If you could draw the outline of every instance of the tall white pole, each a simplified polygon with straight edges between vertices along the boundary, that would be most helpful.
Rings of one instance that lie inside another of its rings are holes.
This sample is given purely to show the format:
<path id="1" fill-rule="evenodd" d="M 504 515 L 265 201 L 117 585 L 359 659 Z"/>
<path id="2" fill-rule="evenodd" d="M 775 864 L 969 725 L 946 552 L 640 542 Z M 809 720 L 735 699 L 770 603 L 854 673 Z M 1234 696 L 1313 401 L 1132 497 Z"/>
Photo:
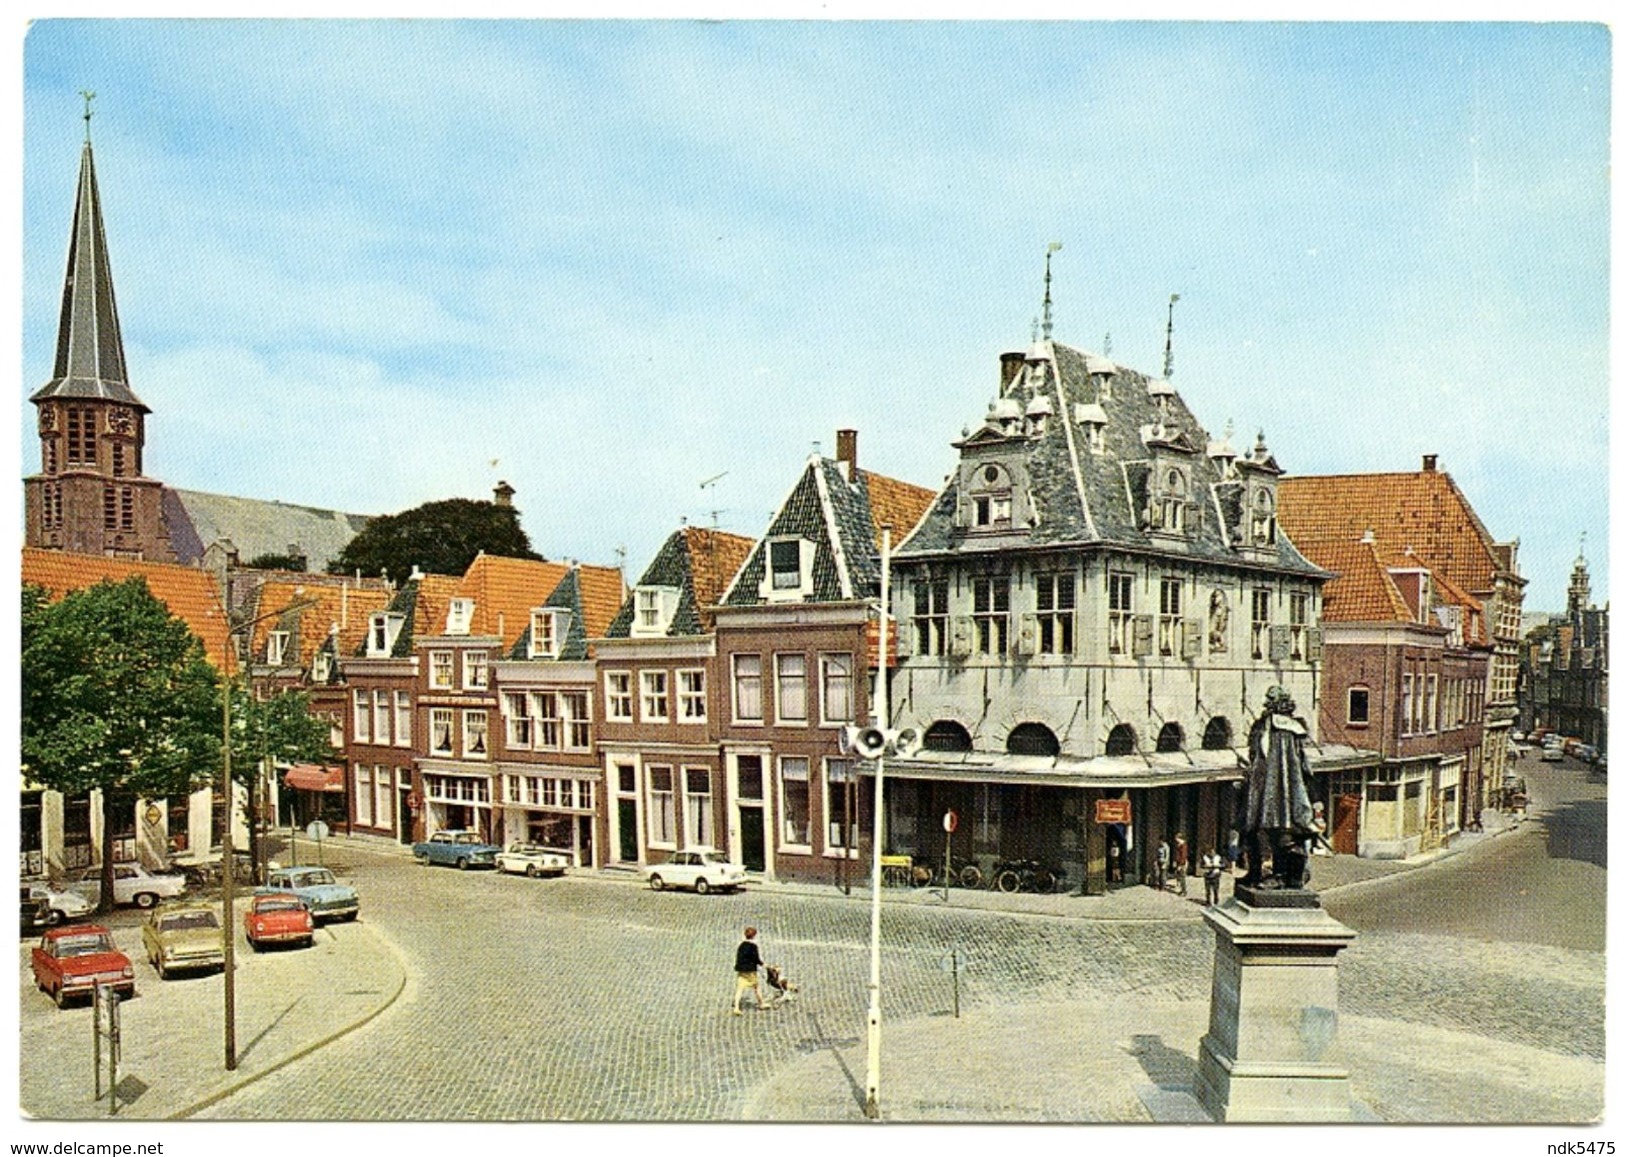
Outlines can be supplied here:
<path id="1" fill-rule="evenodd" d="M 880 949 L 881 857 L 884 845 L 884 777 L 885 753 L 883 748 L 876 761 L 874 801 L 871 882 L 871 938 L 865 1115 L 876 1120 L 879 1116 L 879 1078 L 881 1035 L 880 989 Z M 882 528 L 879 663 L 874 709 L 877 726 L 884 730 L 889 726 L 887 679 L 888 662 L 889 586 L 891 527 L 887 525 Z"/>

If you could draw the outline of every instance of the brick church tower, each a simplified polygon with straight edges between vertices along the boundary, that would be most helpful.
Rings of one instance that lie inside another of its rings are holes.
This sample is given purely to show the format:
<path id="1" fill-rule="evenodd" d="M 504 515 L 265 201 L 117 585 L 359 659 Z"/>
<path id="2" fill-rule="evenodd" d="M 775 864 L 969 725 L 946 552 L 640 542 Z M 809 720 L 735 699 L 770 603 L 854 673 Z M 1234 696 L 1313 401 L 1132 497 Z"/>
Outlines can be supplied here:
<path id="1" fill-rule="evenodd" d="M 89 106 L 63 294 L 53 376 L 30 399 L 37 408 L 40 472 L 25 478 L 25 543 L 29 546 L 153 561 L 175 561 L 162 514 L 162 482 L 142 474 L 145 424 L 149 409 L 131 390 L 128 381 L 89 135 Z"/>

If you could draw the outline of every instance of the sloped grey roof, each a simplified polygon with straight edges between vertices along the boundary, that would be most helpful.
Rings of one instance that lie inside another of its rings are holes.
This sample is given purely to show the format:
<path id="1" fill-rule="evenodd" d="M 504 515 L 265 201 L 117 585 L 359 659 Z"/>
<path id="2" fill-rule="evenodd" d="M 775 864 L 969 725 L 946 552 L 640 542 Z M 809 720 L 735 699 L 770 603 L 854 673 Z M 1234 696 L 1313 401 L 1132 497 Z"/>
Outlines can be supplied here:
<path id="1" fill-rule="evenodd" d="M 686 535 L 682 529 L 668 537 L 639 580 L 638 586 L 674 587 L 680 590 L 678 605 L 666 632 L 666 636 L 691 636 L 704 634 L 696 602 Z M 607 638 L 628 638 L 636 607 L 635 592 L 622 606 L 606 633 Z"/>
<path id="2" fill-rule="evenodd" d="M 193 564 L 209 546 L 225 538 L 231 541 L 244 563 L 262 555 L 285 553 L 294 544 L 306 555 L 308 570 L 323 572 L 370 520 L 367 516 L 267 500 L 168 488 L 164 490 L 163 513 L 178 561 Z"/>
<path id="3" fill-rule="evenodd" d="M 860 511 L 855 509 L 850 487 L 831 460 L 820 458 L 809 461 L 768 528 L 740 570 L 723 604 L 729 606 L 757 605 L 764 601 L 760 591 L 766 572 L 769 539 L 784 537 L 803 538 L 813 542 L 812 590 L 807 601 L 838 601 L 844 597 L 831 529 L 827 521 L 819 483 L 822 473 L 838 523 L 837 533 L 844 542 L 869 514 L 865 497 Z M 863 530 L 860 536 L 867 541 L 870 532 Z"/>
<path id="4" fill-rule="evenodd" d="M 1118 366 L 1107 397 L 1087 375 L 1087 359 L 1096 356 L 1056 342 L 1044 377 L 1037 381 L 1029 376 L 1032 355 L 1003 393 L 1024 408 L 1036 395 L 1050 396 L 1055 410 L 1039 435 L 1007 435 L 985 423 L 956 445 L 967 451 L 998 445 L 998 456 L 1024 465 L 1038 519 L 1018 535 L 967 535 L 956 525 L 957 477 L 897 553 L 900 558 L 954 552 L 996 551 L 1078 545 L 1120 546 L 1151 551 L 1166 551 L 1142 526 L 1137 512 L 1144 502 L 1153 441 L 1166 459 L 1181 461 L 1189 470 L 1193 508 L 1177 554 L 1197 559 L 1242 563 L 1242 555 L 1227 543 L 1215 499 L 1232 529 L 1241 515 L 1230 482 L 1203 450 L 1212 440 L 1177 392 L 1167 394 L 1161 406 L 1150 394 L 1147 374 Z M 1103 453 L 1091 453 L 1078 418 L 1077 406 L 1098 405 L 1106 415 Z M 1265 563 L 1308 574 L 1323 574 L 1278 532 L 1276 556 Z M 1271 458 L 1261 469 L 1278 470 Z"/>

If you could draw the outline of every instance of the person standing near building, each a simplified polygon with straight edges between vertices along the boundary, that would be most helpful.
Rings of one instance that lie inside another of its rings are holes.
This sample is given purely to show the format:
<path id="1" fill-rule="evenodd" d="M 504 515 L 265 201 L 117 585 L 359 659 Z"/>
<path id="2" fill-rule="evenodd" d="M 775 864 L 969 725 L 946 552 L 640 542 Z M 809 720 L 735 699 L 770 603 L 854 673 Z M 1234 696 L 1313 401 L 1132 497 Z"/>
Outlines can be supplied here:
<path id="1" fill-rule="evenodd" d="M 747 926 L 744 930 L 744 938 L 736 950 L 735 965 L 736 983 L 731 1014 L 742 1015 L 741 1000 L 746 991 L 753 991 L 759 1008 L 765 1010 L 771 1007 L 764 998 L 760 982 L 759 971 L 763 963 L 756 940 L 757 928 Z"/>
<path id="2" fill-rule="evenodd" d="M 1226 848 L 1226 859 L 1228 863 L 1229 870 L 1233 873 L 1237 870 L 1241 857 L 1240 835 L 1237 829 L 1233 827 L 1229 829 Z"/>
<path id="3" fill-rule="evenodd" d="M 1182 833 L 1176 833 L 1173 848 L 1173 868 L 1176 880 L 1178 894 L 1182 896 L 1187 895 L 1187 880 L 1189 873 L 1190 862 L 1188 845 Z"/>
<path id="4" fill-rule="evenodd" d="M 1154 884 L 1157 891 L 1165 890 L 1170 863 L 1171 855 L 1167 839 L 1160 839 L 1155 857 Z"/>
<path id="5" fill-rule="evenodd" d="M 1218 906 L 1220 880 L 1224 865 L 1224 860 L 1215 849 L 1210 848 L 1201 858 L 1200 865 L 1204 880 L 1206 905 Z"/>

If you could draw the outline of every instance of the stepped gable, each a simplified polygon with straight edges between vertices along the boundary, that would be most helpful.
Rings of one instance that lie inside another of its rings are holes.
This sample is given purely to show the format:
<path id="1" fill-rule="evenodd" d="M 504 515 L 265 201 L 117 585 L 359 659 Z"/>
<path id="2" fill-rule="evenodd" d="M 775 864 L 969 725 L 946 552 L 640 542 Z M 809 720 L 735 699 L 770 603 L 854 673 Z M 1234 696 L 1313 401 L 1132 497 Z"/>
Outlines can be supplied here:
<path id="1" fill-rule="evenodd" d="M 1467 591 L 1486 592 L 1493 589 L 1495 572 L 1505 566 L 1489 533 L 1446 471 L 1424 469 L 1416 472 L 1303 476 L 1284 478 L 1280 485 L 1280 525 L 1295 539 L 1357 539 L 1370 529 L 1385 549 L 1413 548 Z"/>
<path id="2" fill-rule="evenodd" d="M 227 632 L 219 595 L 212 574 L 194 567 L 81 554 L 50 549 L 24 547 L 22 554 L 22 582 L 44 588 L 53 600 L 103 581 L 118 583 L 133 577 L 143 577 L 150 592 L 192 631 L 202 642 L 206 659 L 218 669 L 226 650 Z"/>

